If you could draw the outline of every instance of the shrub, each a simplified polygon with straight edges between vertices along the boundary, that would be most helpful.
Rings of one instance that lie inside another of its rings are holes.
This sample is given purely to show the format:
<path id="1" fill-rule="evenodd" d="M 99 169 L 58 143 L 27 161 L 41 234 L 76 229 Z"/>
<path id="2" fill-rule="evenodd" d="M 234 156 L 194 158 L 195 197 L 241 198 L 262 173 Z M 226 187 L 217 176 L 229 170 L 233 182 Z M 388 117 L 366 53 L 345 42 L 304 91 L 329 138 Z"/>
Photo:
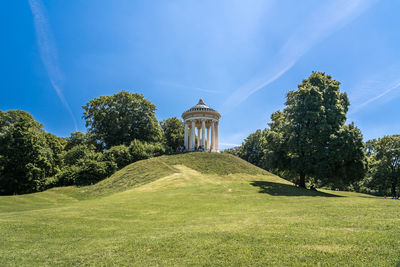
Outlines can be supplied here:
<path id="1" fill-rule="evenodd" d="M 115 146 L 104 152 L 101 157 L 101 161 L 109 161 L 113 162 L 117 165 L 118 169 L 120 169 L 133 162 L 132 156 L 130 152 L 128 147 L 124 145 L 118 145 L 120 146 Z"/>
<path id="2" fill-rule="evenodd" d="M 155 143 L 149 143 L 145 142 L 135 139 L 135 141 L 134 139 L 129 147 L 129 151 L 132 158 L 132 162 L 134 162 L 140 160 L 147 159 L 152 157 L 161 155 L 165 153 L 165 149 L 163 145 L 162 144 L 157 142 Z"/>
<path id="3" fill-rule="evenodd" d="M 94 146 L 92 145 L 77 145 L 75 146 L 65 153 L 64 158 L 64 163 L 67 165 L 76 165 L 80 160 L 85 159 L 97 160 L 101 154 L 96 152 Z"/>

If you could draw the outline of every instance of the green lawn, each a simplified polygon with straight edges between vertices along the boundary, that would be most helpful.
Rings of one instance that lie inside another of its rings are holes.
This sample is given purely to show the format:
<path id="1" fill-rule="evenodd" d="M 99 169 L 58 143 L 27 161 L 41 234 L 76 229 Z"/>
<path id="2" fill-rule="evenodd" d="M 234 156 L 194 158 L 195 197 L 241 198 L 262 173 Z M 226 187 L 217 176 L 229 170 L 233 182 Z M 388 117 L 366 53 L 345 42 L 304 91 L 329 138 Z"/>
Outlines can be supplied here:
<path id="1" fill-rule="evenodd" d="M 293 266 L 306 265 L 340 266 L 345 265 L 400 266 L 400 201 L 380 198 L 355 193 L 331 191 L 315 192 L 294 187 L 288 182 L 230 155 L 202 153 L 191 153 L 182 155 L 160 157 L 135 163 L 118 172 L 111 177 L 93 186 L 57 188 L 40 193 L 20 196 L 0 197 L 0 266 L 61 265 L 127 265 L 131 266 L 206 265 L 262 266 L 271 265 Z"/>

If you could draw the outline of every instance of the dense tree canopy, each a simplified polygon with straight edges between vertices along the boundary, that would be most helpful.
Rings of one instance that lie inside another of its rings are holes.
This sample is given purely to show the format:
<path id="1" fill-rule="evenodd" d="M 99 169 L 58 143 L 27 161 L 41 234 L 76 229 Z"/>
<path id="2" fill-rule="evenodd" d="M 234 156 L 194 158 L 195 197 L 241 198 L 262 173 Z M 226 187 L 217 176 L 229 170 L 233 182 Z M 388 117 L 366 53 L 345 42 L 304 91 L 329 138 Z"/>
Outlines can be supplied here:
<path id="1" fill-rule="evenodd" d="M 164 141 L 167 147 L 170 151 L 175 151 L 177 147 L 185 145 L 184 144 L 184 131 L 183 122 L 177 118 L 173 117 L 166 120 L 160 122 L 162 128 L 164 133 Z"/>
<path id="2" fill-rule="evenodd" d="M 298 90 L 289 92 L 287 96 L 286 107 L 283 111 L 284 118 L 282 127 L 278 128 L 283 139 L 285 155 L 288 168 L 299 175 L 299 185 L 304 187 L 307 177 L 312 177 L 324 182 L 341 183 L 350 183 L 356 178 L 361 179 L 364 168 L 364 161 L 362 139 L 358 129 L 353 126 L 349 127 L 344 125 L 349 104 L 347 95 L 339 90 L 340 83 L 324 73 L 315 72 L 298 86 Z M 356 174 L 361 176 L 352 176 L 348 171 L 349 169 L 356 170 Z M 271 130 L 275 130 L 272 126 Z M 339 173 L 343 175 L 335 175 Z"/>
<path id="3" fill-rule="evenodd" d="M 107 149 L 117 145 L 129 145 L 132 140 L 136 139 L 148 142 L 160 141 L 162 133 L 155 115 L 156 107 L 149 101 L 144 98 L 142 94 L 130 93 L 125 90 L 111 96 L 101 96 L 90 101 L 83 107 L 84 111 L 83 117 L 86 121 L 86 125 L 88 128 L 88 133 L 92 136 Z"/>
<path id="4" fill-rule="evenodd" d="M 27 193 L 37 191 L 42 189 L 45 182 L 45 178 L 54 175 L 59 169 L 62 161 L 61 154 L 65 144 L 63 140 L 42 130 L 42 125 L 34 120 L 32 116 L 28 113 L 20 110 L 9 110 L 11 111 L 0 112 L 0 194 L 4 194 Z"/>
<path id="5" fill-rule="evenodd" d="M 257 130 L 257 131 L 249 135 L 244 141 L 242 145 L 239 154 L 240 152 L 240 157 L 253 164 L 260 167 L 264 167 L 264 153 L 265 145 L 266 139 L 265 141 L 267 130 L 261 131 L 262 130 Z"/>
<path id="6" fill-rule="evenodd" d="M 329 152 L 326 170 L 319 173 L 325 177 L 322 181 L 322 185 L 328 184 L 337 186 L 342 188 L 359 180 L 363 179 L 367 171 L 367 159 L 364 152 L 364 146 L 360 130 L 352 124 L 347 125 L 343 125 L 336 133 L 331 135 L 328 148 Z"/>
<path id="7" fill-rule="evenodd" d="M 74 147 L 78 145 L 84 145 L 89 143 L 88 140 L 88 138 L 86 134 L 79 131 L 78 131 L 70 134 L 70 137 L 66 137 L 65 139 L 66 141 L 65 150 L 69 150 Z"/>
<path id="8" fill-rule="evenodd" d="M 88 133 L 76 132 L 65 138 L 60 138 L 46 132 L 42 129 L 43 125 L 35 121 L 29 113 L 20 110 L 0 111 L 0 194 L 14 194 L 34 192 L 55 186 L 74 185 L 85 185 L 97 182 L 109 176 L 117 170 L 133 162 L 164 154 L 166 144 L 162 142 L 163 131 L 155 116 L 155 106 L 139 94 L 133 94 L 123 91 L 111 96 L 102 96 L 89 101 L 84 108 L 84 116 L 88 129 Z M 167 137 L 167 145 L 174 146 L 181 143 L 183 136 L 183 127 L 181 122 L 174 117 L 162 123 Z"/>
<path id="9" fill-rule="evenodd" d="M 339 87 L 340 83 L 332 79 L 332 77 L 319 72 L 314 72 L 298 86 L 298 90 L 290 91 L 287 95 L 287 99 L 284 110 L 273 113 L 271 117 L 270 129 L 266 130 L 263 138 L 259 131 L 249 136 L 241 147 L 241 157 L 247 159 L 247 152 L 258 160 L 250 159 L 252 161 L 257 161 L 261 158 L 262 163 L 256 164 L 267 169 L 288 172 L 298 176 L 298 184 L 304 188 L 307 181 L 312 179 L 322 185 L 341 185 L 348 184 L 363 178 L 366 170 L 366 161 L 363 149 L 362 136 L 359 130 L 353 124 L 345 125 L 346 118 L 349 102 L 346 94 L 340 92 Z M 262 153 L 259 148 L 259 144 L 262 148 Z"/>
<path id="10" fill-rule="evenodd" d="M 400 135 L 392 135 L 390 136 L 385 136 L 376 140 L 368 142 L 371 148 L 370 153 L 372 179 L 370 182 L 370 186 L 376 189 L 380 192 L 385 193 L 389 191 L 393 196 L 397 196 L 400 192 L 396 190 L 400 185 Z"/>

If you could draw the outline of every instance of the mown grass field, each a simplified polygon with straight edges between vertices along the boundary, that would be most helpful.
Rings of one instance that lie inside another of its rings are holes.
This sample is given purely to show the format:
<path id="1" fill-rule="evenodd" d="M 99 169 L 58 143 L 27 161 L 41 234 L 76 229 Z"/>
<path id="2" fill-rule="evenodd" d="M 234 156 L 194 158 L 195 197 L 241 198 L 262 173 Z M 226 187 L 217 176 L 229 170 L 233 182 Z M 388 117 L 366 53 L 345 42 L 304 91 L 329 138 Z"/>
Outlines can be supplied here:
<path id="1" fill-rule="evenodd" d="M 118 172 L 111 177 L 93 186 L 57 188 L 40 193 L 18 196 L 0 197 L 0 266 L 63 266 L 80 265 L 103 266 L 115 265 L 144 266 L 175 266 L 190 265 L 213 266 L 265 266 L 269 265 L 292 266 L 310 265 L 333 266 L 400 266 L 400 201 L 380 198 L 356 193 L 331 191 L 315 192 L 294 187 L 288 182 L 230 155 L 202 153 L 191 153 L 182 155 L 165 156 L 135 163 Z"/>

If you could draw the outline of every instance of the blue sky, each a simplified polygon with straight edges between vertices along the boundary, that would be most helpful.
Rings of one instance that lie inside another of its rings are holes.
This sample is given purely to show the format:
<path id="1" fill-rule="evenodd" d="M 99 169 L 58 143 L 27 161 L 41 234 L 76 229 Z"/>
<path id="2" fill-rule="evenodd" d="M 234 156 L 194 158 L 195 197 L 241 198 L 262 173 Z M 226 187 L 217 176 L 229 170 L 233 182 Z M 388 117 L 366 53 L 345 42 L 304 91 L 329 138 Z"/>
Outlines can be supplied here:
<path id="1" fill-rule="evenodd" d="M 284 107 L 285 94 L 310 75 L 313 70 L 326 72 L 341 83 L 341 90 L 348 93 L 351 104 L 347 122 L 353 121 L 361 130 L 366 140 L 400 132 L 399 108 L 400 104 L 400 1 L 346 0 L 324 1 L 309 0 L 301 1 L 256 0 L 242 1 L 191 1 L 74 0 L 64 1 L 27 0 L 23 1 L 7 1 L 2 4 L 0 55 L 0 110 L 21 109 L 29 112 L 44 125 L 46 130 L 60 136 L 67 136 L 75 130 L 85 131 L 81 106 L 94 97 L 113 94 L 121 90 L 141 93 L 158 107 L 156 117 L 160 120 L 175 116 L 180 117 L 181 113 L 195 104 L 200 98 L 223 115 L 220 124 L 220 147 L 224 148 L 239 144 L 252 132 L 260 128 L 265 128 L 271 113 Z"/>

